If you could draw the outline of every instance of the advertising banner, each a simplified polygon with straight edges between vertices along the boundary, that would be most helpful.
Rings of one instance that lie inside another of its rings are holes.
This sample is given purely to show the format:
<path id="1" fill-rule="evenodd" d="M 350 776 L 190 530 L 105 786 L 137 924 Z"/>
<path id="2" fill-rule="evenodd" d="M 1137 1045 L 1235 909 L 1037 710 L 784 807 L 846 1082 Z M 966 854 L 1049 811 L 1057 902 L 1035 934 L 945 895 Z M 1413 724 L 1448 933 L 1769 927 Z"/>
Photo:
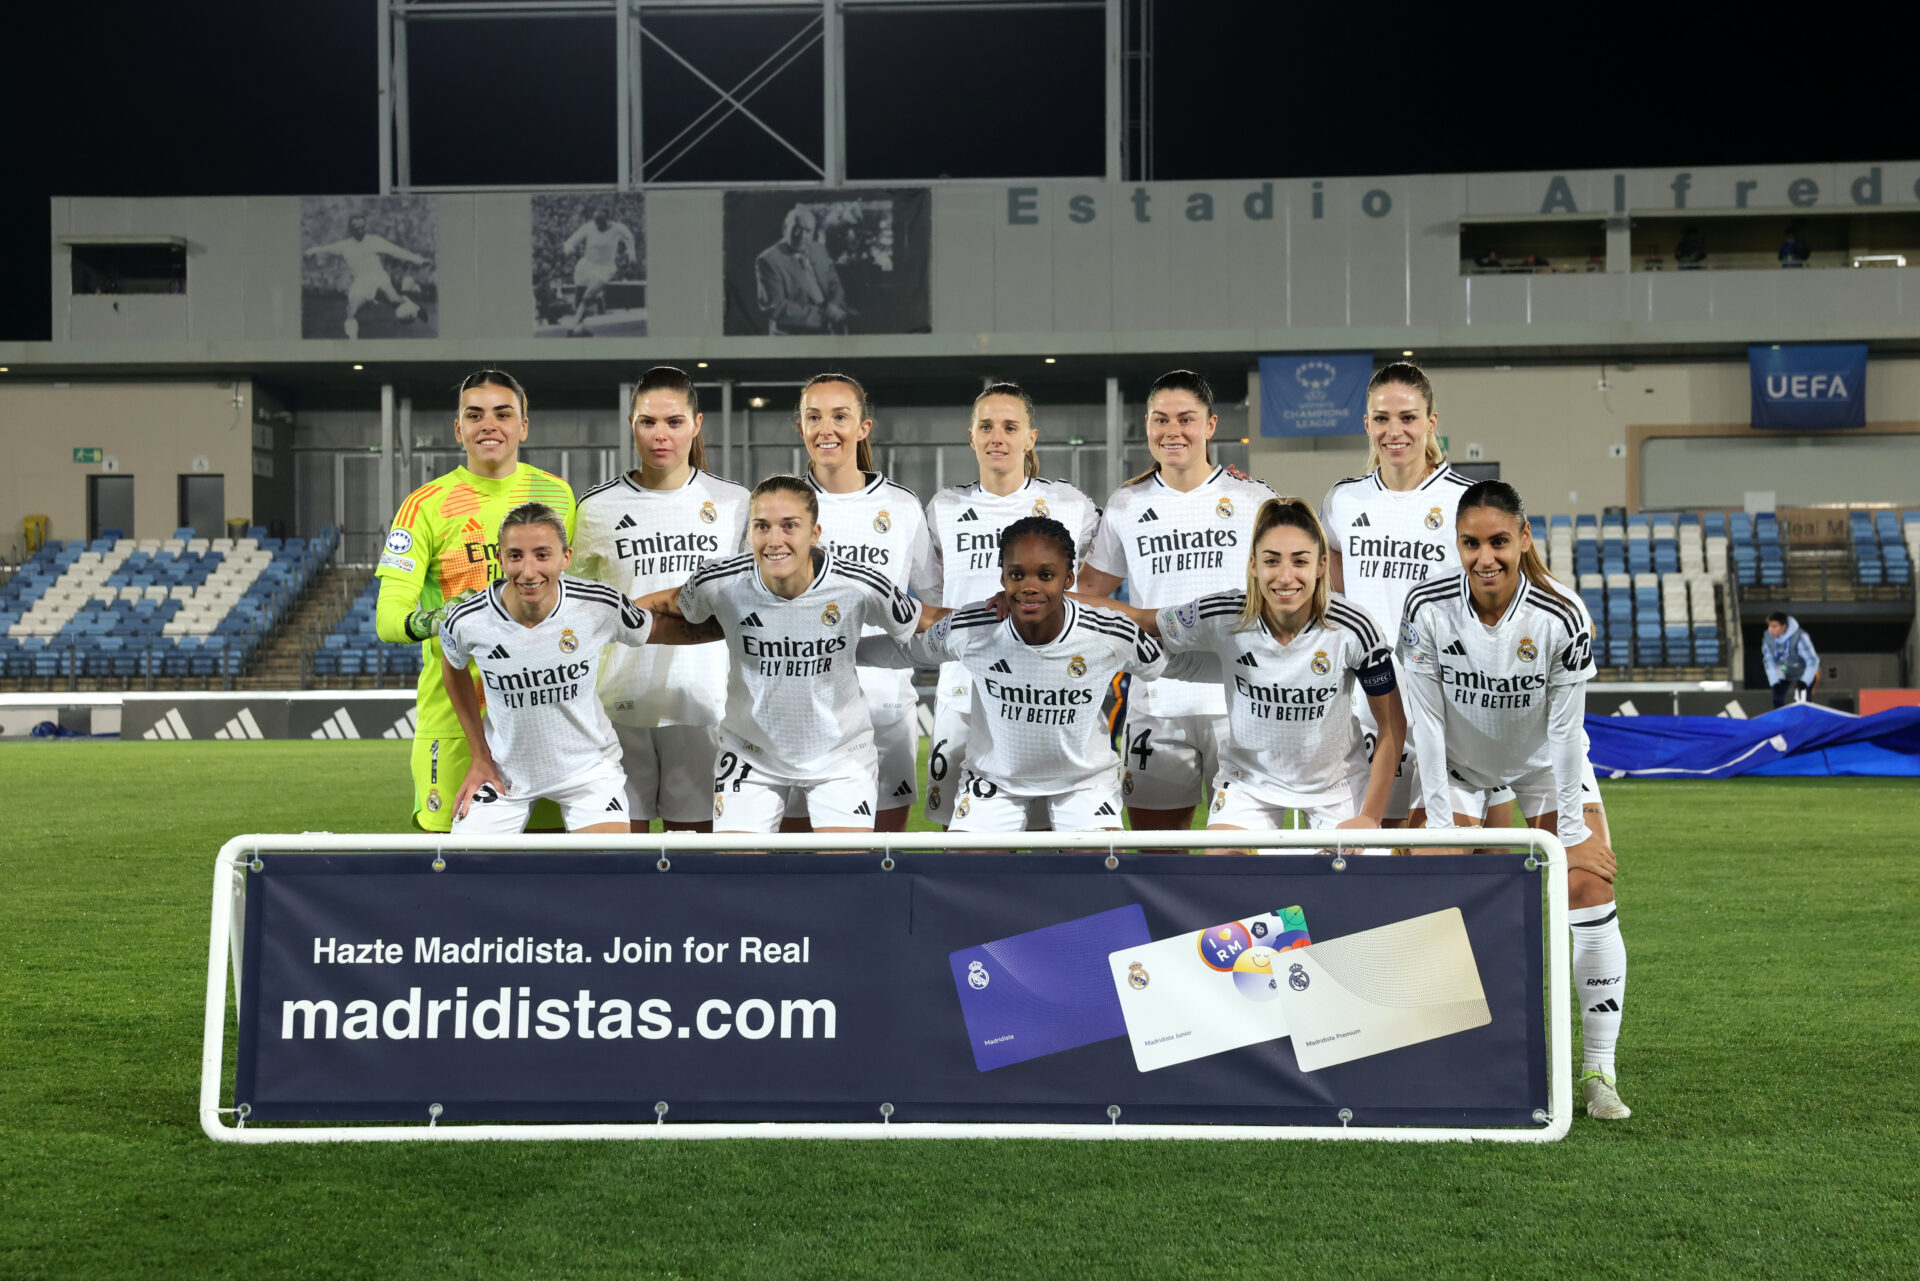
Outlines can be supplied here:
<path id="1" fill-rule="evenodd" d="M 1259 361 L 1260 401 L 1260 429 L 1263 437 L 1295 437 L 1363 434 L 1366 409 L 1366 388 L 1374 368 L 1370 354 L 1313 354 L 1262 356 Z"/>
<path id="2" fill-rule="evenodd" d="M 922 1121 L 1537 1127 L 1548 1100 L 1541 868 L 1520 855 L 1212 858 L 1076 854 L 675 854 L 669 862 L 641 854 L 420 854 L 265 853 L 246 879 L 236 1101 L 253 1121 L 880 1121 Z"/>
<path id="3" fill-rule="evenodd" d="M 1750 345 L 1751 427 L 1769 429 L 1808 430 L 1856 428 L 1865 426 L 1865 386 L 1868 351 L 1866 344 L 1838 344 L 1830 345 Z"/>

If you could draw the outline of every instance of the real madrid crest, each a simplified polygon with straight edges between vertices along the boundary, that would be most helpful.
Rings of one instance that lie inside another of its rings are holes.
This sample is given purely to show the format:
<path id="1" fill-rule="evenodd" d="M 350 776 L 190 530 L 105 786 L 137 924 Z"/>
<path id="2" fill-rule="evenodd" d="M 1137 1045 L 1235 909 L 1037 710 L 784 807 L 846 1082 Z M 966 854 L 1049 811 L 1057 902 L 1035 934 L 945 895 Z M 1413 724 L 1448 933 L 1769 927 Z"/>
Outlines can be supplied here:
<path id="1" fill-rule="evenodd" d="M 889 512 L 883 508 L 875 517 L 873 521 L 873 527 L 876 532 L 884 534 L 890 530 L 891 521 Z"/>
<path id="2" fill-rule="evenodd" d="M 1223 809 L 1226 799 L 1226 793 L 1224 789 L 1217 791 L 1211 806 L 1211 811 L 1217 813 Z"/>
<path id="3" fill-rule="evenodd" d="M 829 603 L 825 608 L 821 616 L 821 620 L 824 625 L 831 626 L 837 625 L 841 617 L 836 603 Z"/>
<path id="4" fill-rule="evenodd" d="M 1230 497 L 1222 496 L 1216 505 L 1216 514 L 1222 519 L 1231 519 L 1235 513 Z"/>
<path id="5" fill-rule="evenodd" d="M 1127 980 L 1130 986 L 1137 990 L 1144 990 L 1150 984 L 1150 976 L 1141 962 L 1132 962 L 1129 966 Z"/>
<path id="6" fill-rule="evenodd" d="M 957 804 L 955 811 L 955 818 L 965 818 L 970 810 L 970 797 L 963 796 Z"/>
<path id="7" fill-rule="evenodd" d="M 1331 668 L 1331 663 L 1325 651 L 1315 651 L 1310 663 L 1311 669 L 1314 674 L 1323 676 L 1328 674 Z"/>
<path id="8" fill-rule="evenodd" d="M 1424 523 L 1428 529 L 1436 530 L 1440 528 L 1444 522 L 1442 508 L 1434 505 L 1424 519 Z"/>
<path id="9" fill-rule="evenodd" d="M 1532 638 L 1524 636 L 1519 643 L 1517 651 L 1519 659 L 1524 662 L 1534 662 L 1537 656 L 1537 649 Z"/>
<path id="10" fill-rule="evenodd" d="M 572 629 L 563 629 L 559 642 L 559 648 L 563 653 L 572 654 L 578 649 L 578 640 Z"/>
<path id="11" fill-rule="evenodd" d="M 713 811 L 715 819 L 721 817 L 724 811 L 724 800 L 723 796 L 716 794 L 714 801 Z"/>
<path id="12" fill-rule="evenodd" d="M 1123 794 L 1130 795 L 1134 789 L 1134 779 L 1132 770 L 1124 771 L 1123 778 Z"/>
<path id="13" fill-rule="evenodd" d="M 703 503 L 699 513 L 701 521 L 711 524 L 717 520 L 717 511 L 714 503 L 709 499 Z"/>
<path id="14" fill-rule="evenodd" d="M 1077 679 L 1085 676 L 1087 669 L 1087 665 L 1083 656 L 1075 655 L 1069 661 L 1067 669 L 1070 675 Z"/>
<path id="15" fill-rule="evenodd" d="M 1034 502 L 1031 514 L 1036 517 L 1050 517 L 1050 512 L 1044 498 L 1036 498 Z"/>
<path id="16" fill-rule="evenodd" d="M 1296 991 L 1304 991 L 1310 986 L 1310 980 L 1302 965 L 1294 962 L 1289 968 L 1288 984 Z"/>
<path id="17" fill-rule="evenodd" d="M 936 810 L 940 807 L 941 801 L 941 790 L 939 784 L 935 784 L 930 787 L 928 801 L 928 809 Z"/>
<path id="18" fill-rule="evenodd" d="M 440 795 L 437 788 L 429 788 L 426 805 L 429 812 L 438 812 L 442 804 Z"/>
<path id="19" fill-rule="evenodd" d="M 990 976 L 980 960 L 969 961 L 967 980 L 969 986 L 976 990 L 984 990 L 989 986 Z"/>

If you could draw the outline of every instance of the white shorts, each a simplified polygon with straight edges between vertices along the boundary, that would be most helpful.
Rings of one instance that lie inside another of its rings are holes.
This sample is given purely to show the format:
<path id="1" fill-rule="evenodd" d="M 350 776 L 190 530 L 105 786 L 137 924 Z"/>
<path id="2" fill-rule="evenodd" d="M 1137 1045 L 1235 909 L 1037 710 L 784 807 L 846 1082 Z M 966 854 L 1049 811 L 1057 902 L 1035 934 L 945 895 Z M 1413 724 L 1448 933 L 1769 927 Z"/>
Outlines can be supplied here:
<path id="1" fill-rule="evenodd" d="M 1320 805 L 1288 806 L 1231 779 L 1223 779 L 1214 792 L 1207 819 L 1208 825 L 1253 830 L 1275 830 L 1287 827 L 1286 816 L 1290 810 L 1305 817 L 1307 828 L 1318 830 L 1330 829 L 1358 815 L 1364 799 L 1368 777 L 1363 773 L 1355 773 L 1344 792 L 1337 790 L 1322 796 Z"/>
<path id="2" fill-rule="evenodd" d="M 1550 766 L 1535 770 L 1510 783 L 1517 804 L 1518 814 L 1528 821 L 1550 813 L 1557 813 L 1558 793 L 1552 770 Z M 1597 783 L 1596 777 L 1589 761 L 1583 760 L 1581 779 L 1581 804 L 1604 804 Z"/>
<path id="3" fill-rule="evenodd" d="M 1127 807 L 1151 810 L 1181 809 L 1201 803 L 1218 769 L 1218 744 L 1230 735 L 1228 716 L 1187 716 L 1163 718 L 1130 707 L 1122 745 L 1122 793 Z"/>
<path id="4" fill-rule="evenodd" d="M 627 786 L 625 776 L 617 765 L 604 764 L 564 788 L 522 795 L 498 793 L 491 785 L 485 785 L 473 796 L 465 818 L 455 816 L 451 830 L 454 834 L 492 835 L 524 832 L 535 801 L 549 798 L 559 806 L 566 829 L 572 831 L 604 822 L 630 822 L 626 798 Z"/>
<path id="5" fill-rule="evenodd" d="M 575 285 L 587 288 L 604 285 L 611 281 L 617 270 L 617 265 L 612 263 L 594 263 L 583 257 L 576 264 L 573 274 Z"/>
<path id="6" fill-rule="evenodd" d="M 885 712 L 877 713 L 873 725 L 873 739 L 877 762 L 873 781 L 879 808 L 883 810 L 911 806 L 918 797 L 916 783 L 919 734 L 916 708 L 910 706 L 899 710 L 897 717 Z M 789 799 L 786 816 L 792 819 L 809 814 L 809 802 L 805 796 L 797 794 Z"/>
<path id="7" fill-rule="evenodd" d="M 1071 791 L 1045 796 L 1011 796 L 993 782 L 968 771 L 963 775 L 950 829 L 957 832 L 1083 831 L 1120 829 L 1122 804 L 1116 779 L 1106 776 Z"/>
<path id="8" fill-rule="evenodd" d="M 950 827 L 964 769 L 970 725 L 971 697 L 948 697 L 943 694 L 936 703 L 924 794 L 925 800 L 924 816 L 930 822 Z"/>
<path id="9" fill-rule="evenodd" d="M 383 296 L 398 297 L 391 280 L 384 273 L 356 276 L 350 282 L 346 294 L 349 313 Z"/>
<path id="10" fill-rule="evenodd" d="M 649 728 L 614 723 L 614 729 L 622 754 L 622 764 L 627 780 L 627 800 L 632 821 L 649 821 L 656 818 L 679 823 L 703 822 L 710 817 L 716 740 L 711 726 L 669 725 Z"/>
<path id="11" fill-rule="evenodd" d="M 807 816 L 814 828 L 833 827 L 872 830 L 877 801 L 872 747 L 862 743 L 863 750 L 852 751 L 840 762 L 843 772 L 807 779 L 797 779 L 766 772 L 759 764 L 723 747 L 715 756 L 712 780 L 712 818 L 715 832 L 775 833 L 786 816 Z"/>

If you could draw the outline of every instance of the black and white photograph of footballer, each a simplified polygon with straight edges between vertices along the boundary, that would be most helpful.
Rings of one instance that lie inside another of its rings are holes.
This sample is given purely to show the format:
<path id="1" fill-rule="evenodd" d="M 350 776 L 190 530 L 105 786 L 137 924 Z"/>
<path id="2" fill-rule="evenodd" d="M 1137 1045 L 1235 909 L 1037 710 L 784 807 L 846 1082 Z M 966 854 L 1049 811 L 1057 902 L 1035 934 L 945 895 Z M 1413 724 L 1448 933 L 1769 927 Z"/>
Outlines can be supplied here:
<path id="1" fill-rule="evenodd" d="M 723 218 L 725 294 L 724 332 L 730 335 L 837 335 L 871 333 L 921 333 L 930 331 L 929 279 L 930 193 L 924 189 L 823 191 L 734 191 L 726 193 Z"/>
<path id="2" fill-rule="evenodd" d="M 644 195 L 637 193 L 556 193 L 531 196 L 532 276 L 536 337 L 592 337 L 645 336 L 648 332 L 646 251 Z"/>
<path id="3" fill-rule="evenodd" d="M 303 197 L 301 211 L 302 338 L 430 338 L 436 336 L 437 293 L 435 271 L 437 209 L 433 197 Z"/>

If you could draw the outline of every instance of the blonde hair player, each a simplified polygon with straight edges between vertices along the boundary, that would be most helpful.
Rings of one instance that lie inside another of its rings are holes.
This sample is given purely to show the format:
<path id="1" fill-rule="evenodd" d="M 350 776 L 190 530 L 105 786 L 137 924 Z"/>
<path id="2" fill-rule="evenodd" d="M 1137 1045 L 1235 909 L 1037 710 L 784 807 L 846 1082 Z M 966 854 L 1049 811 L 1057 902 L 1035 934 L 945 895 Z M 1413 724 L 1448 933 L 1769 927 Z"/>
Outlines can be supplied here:
<path id="1" fill-rule="evenodd" d="M 943 604 L 954 609 L 992 596 L 1001 589 L 1001 535 L 1012 523 L 1033 518 L 1053 518 L 1069 532 L 1075 557 L 1084 559 L 1099 527 L 1100 510 L 1084 493 L 1066 482 L 1040 479 L 1034 402 L 1024 389 L 1010 381 L 990 383 L 974 400 L 967 437 L 979 470 L 976 482 L 942 489 L 927 505 L 926 518 L 933 565 L 932 590 Z M 951 824 L 957 798 L 956 785 L 967 765 L 974 681 L 963 662 L 945 661 L 940 668 L 924 791 L 925 818 L 944 827 Z"/>
<path id="2" fill-rule="evenodd" d="M 937 585 L 922 506 L 914 493 L 874 470 L 871 439 L 874 426 L 870 401 L 861 383 L 842 373 L 823 373 L 810 378 L 801 388 L 795 421 L 809 460 L 805 478 L 816 493 L 823 541 L 839 562 L 864 568 L 900 588 L 932 600 Z M 865 668 L 860 671 L 861 687 L 872 718 L 878 765 L 879 811 L 875 816 L 874 831 L 902 831 L 917 795 L 918 703 L 910 672 Z M 796 808 L 786 830 L 805 830 L 805 822 Z"/>
<path id="3" fill-rule="evenodd" d="M 1200 594 L 1232 590 L 1242 582 L 1256 509 L 1274 493 L 1264 484 L 1237 476 L 1211 460 L 1208 446 L 1217 428 L 1212 389 L 1198 373 L 1178 369 L 1156 379 L 1148 394 L 1145 433 L 1154 465 L 1112 494 L 1078 583 L 1088 596 L 1109 597 L 1126 580 L 1133 604 L 1153 609 L 1183 603 Z M 1134 693 L 1124 679 L 1116 681 L 1115 723 L 1123 726 L 1122 784 L 1132 828 L 1139 830 L 1186 829 L 1216 774 L 1220 752 L 1229 734 L 1225 696 L 1216 683 L 1161 679 Z"/>
<path id="4" fill-rule="evenodd" d="M 583 494 L 579 505 L 576 568 L 580 576 L 609 584 L 629 598 L 679 586 L 703 564 L 744 551 L 748 490 L 707 472 L 697 389 L 681 369 L 661 365 L 647 370 L 634 385 L 628 417 L 639 467 Z M 646 831 L 657 816 L 667 830 L 710 831 L 713 737 L 724 707 L 728 654 L 722 643 L 688 648 L 609 650 L 598 691 L 621 746 L 632 830 Z"/>
<path id="5" fill-rule="evenodd" d="M 717 627 L 692 627 L 677 617 L 653 617 L 611 587 L 567 575 L 572 558 L 563 517 L 543 503 L 526 503 L 509 512 L 497 531 L 503 577 L 451 610 L 439 628 L 444 682 L 472 748 L 472 759 L 452 808 L 454 834 L 510 834 L 524 831 L 536 800 L 555 802 L 571 832 L 627 832 L 626 785 L 617 742 L 595 691 L 607 645 L 690 644 L 718 638 Z M 483 721 L 478 692 L 463 676 L 469 661 L 477 667 L 490 701 Z"/>
<path id="6" fill-rule="evenodd" d="M 1618 1094 L 1615 1053 L 1625 996 L 1626 960 L 1613 888 L 1616 863 L 1604 807 L 1587 754 L 1584 688 L 1594 674 L 1591 621 L 1579 597 L 1552 579 L 1533 544 L 1520 495 L 1501 481 L 1471 484 L 1457 503 L 1457 539 L 1464 570 L 1433 579 L 1409 592 L 1399 642 L 1429 830 L 1462 826 L 1467 816 L 1451 812 L 1449 772 L 1476 790 L 1511 786 L 1530 826 L 1555 831 L 1568 851 L 1573 978 L 1582 1007 L 1584 1054 L 1582 1085 L 1589 1116 L 1620 1120 L 1632 1114 Z"/>
<path id="7" fill-rule="evenodd" d="M 1322 505 L 1319 519 L 1330 544 L 1331 585 L 1387 628 L 1397 626 L 1409 591 L 1427 578 L 1449 572 L 1456 564 L 1454 545 L 1455 504 L 1470 480 L 1447 463 L 1439 436 L 1434 387 L 1423 369 L 1408 361 L 1394 361 L 1375 371 L 1368 385 L 1365 427 L 1369 446 L 1366 472 L 1335 483 Z M 1386 827 L 1408 825 L 1410 810 L 1418 805 L 1417 761 L 1403 750 L 1385 820 Z M 1463 794 L 1455 798 L 1454 810 L 1470 814 L 1477 825 L 1485 808 L 1485 798 Z M 1355 701 L 1371 752 L 1379 729 L 1367 701 Z M 1511 809 L 1498 806 L 1511 795 L 1498 796 L 1492 818 L 1497 826 L 1511 821 Z"/>

